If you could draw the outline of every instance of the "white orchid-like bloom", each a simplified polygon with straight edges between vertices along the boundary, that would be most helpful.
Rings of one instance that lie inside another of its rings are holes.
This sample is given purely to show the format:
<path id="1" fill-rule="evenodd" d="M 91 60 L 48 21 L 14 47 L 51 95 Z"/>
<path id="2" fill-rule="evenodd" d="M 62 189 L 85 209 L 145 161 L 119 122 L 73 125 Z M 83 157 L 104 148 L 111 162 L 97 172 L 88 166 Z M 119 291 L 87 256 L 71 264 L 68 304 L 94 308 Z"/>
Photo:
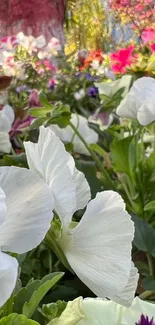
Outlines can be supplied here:
<path id="1" fill-rule="evenodd" d="M 53 320 L 53 325 L 108 325 L 106 324 L 115 325 L 126 325 L 133 324 L 133 325 L 137 324 L 139 325 L 148 324 L 155 325 L 155 309 L 154 304 L 141 300 L 137 296 L 134 300 L 130 308 L 124 307 L 112 301 L 97 299 L 89 298 L 83 299 L 80 297 L 73 301 L 68 303 L 66 308 L 59 318 Z"/>
<path id="2" fill-rule="evenodd" d="M 11 106 L 9 105 L 5 105 L 3 109 L 3 110 L 0 111 L 0 152 L 5 153 L 10 153 L 12 147 L 11 144 L 9 134 L 10 131 L 15 117 L 14 112 Z"/>
<path id="3" fill-rule="evenodd" d="M 36 247 L 44 238 L 46 233 L 50 227 L 50 223 L 53 216 L 52 212 L 53 208 L 53 198 L 48 186 L 40 177 L 29 170 L 23 168 L 13 167 L 0 167 L 0 307 L 5 303 L 12 293 L 15 287 L 18 273 L 18 263 L 15 258 L 5 253 L 8 252 L 22 254 Z"/>
<path id="4" fill-rule="evenodd" d="M 58 52 L 61 51 L 62 48 L 61 45 L 60 41 L 57 38 L 53 37 L 48 43 L 46 47 L 41 51 L 38 52 L 38 57 L 41 59 L 50 59 L 53 55 L 57 55 Z"/>
<path id="5" fill-rule="evenodd" d="M 122 96 L 124 96 L 128 93 L 131 82 L 132 76 L 130 75 L 125 75 L 120 78 L 120 79 L 112 81 L 103 82 L 97 83 L 95 83 L 95 85 L 98 89 L 100 95 L 105 95 L 111 97 L 120 89 L 123 88 L 125 88 L 123 93 Z"/>
<path id="6" fill-rule="evenodd" d="M 90 189 L 84 175 L 75 168 L 75 164 L 73 158 L 67 153 L 63 144 L 50 130 L 41 126 L 38 143 L 25 142 L 25 148 L 28 162 L 30 169 L 42 177 L 50 187 L 54 200 L 54 208 L 60 218 L 62 225 L 61 238 L 59 244 L 67 259 L 71 267 L 82 281 L 97 295 L 101 297 L 109 297 L 128 306 L 133 300 L 138 278 L 137 270 L 131 262 L 131 245 L 134 234 L 134 225 L 125 209 L 125 203 L 117 192 L 109 191 L 102 192 L 97 194 L 96 198 L 90 201 Z M 76 227 L 72 228 L 72 217 L 74 212 L 87 206 L 86 210 L 81 220 Z"/>
<path id="7" fill-rule="evenodd" d="M 21 45 L 27 50 L 30 55 L 34 52 L 38 51 L 37 50 L 42 48 L 45 47 L 46 43 L 46 41 L 43 35 L 40 36 L 36 38 L 31 35 L 29 36 L 24 35 L 23 32 L 21 32 L 16 35 L 17 42 Z"/>
<path id="8" fill-rule="evenodd" d="M 85 96 L 85 92 L 83 88 L 74 93 L 74 98 L 78 101 L 81 99 Z"/>
<path id="9" fill-rule="evenodd" d="M 138 120 L 140 124 L 144 126 L 149 124 L 154 121 L 155 121 L 155 79 L 154 79 L 150 77 L 142 77 L 134 82 L 134 83 L 126 97 L 125 97 L 117 108 L 116 112 L 119 116 L 132 119 L 136 119 Z"/>
<path id="10" fill-rule="evenodd" d="M 89 156 L 90 154 L 84 145 L 71 127 L 72 126 L 68 126 L 65 128 L 60 128 L 60 127 L 56 125 L 52 125 L 50 126 L 49 127 L 51 131 L 52 131 L 58 136 L 61 141 L 66 142 L 72 142 L 74 151 L 78 153 L 83 154 Z M 89 144 L 97 143 L 98 141 L 98 135 L 95 131 L 90 128 L 88 124 L 88 120 L 84 117 L 73 113 L 71 116 L 71 123 L 76 127 L 78 131 L 82 136 L 85 141 Z"/>

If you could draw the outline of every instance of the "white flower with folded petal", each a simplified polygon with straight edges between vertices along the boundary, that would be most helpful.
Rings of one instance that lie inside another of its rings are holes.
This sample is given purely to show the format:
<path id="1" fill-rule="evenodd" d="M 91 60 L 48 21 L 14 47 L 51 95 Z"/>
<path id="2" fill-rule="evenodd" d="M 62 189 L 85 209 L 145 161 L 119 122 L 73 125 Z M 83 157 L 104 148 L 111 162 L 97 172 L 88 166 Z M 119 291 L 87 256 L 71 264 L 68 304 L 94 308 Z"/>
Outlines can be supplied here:
<path id="1" fill-rule="evenodd" d="M 59 318 L 55 319 L 51 325 L 108 325 L 106 324 L 113 325 L 132 325 L 137 324 L 139 325 L 146 324 L 155 325 L 155 309 L 154 304 L 141 300 L 137 296 L 134 300 L 130 308 L 124 307 L 112 301 L 97 299 L 89 298 L 83 299 L 80 297 L 73 301 L 68 303 L 66 308 Z M 72 306 L 73 312 L 73 318 L 69 312 Z"/>
<path id="2" fill-rule="evenodd" d="M 67 259 L 71 267 L 82 281 L 97 295 L 101 297 L 109 297 L 128 305 L 132 302 L 137 284 L 137 269 L 131 263 L 131 245 L 134 234 L 134 227 L 130 217 L 126 211 L 124 202 L 118 193 L 111 191 L 102 192 L 97 194 L 96 198 L 88 203 L 90 199 L 90 190 L 84 175 L 75 168 L 75 164 L 73 159 L 65 150 L 64 146 L 54 133 L 47 128 L 41 127 L 38 143 L 25 142 L 25 148 L 28 162 L 30 169 L 40 175 L 48 183 L 54 197 L 55 203 L 55 209 L 62 223 L 62 229 L 59 244 Z M 82 219 L 76 227 L 72 228 L 72 217 L 74 212 L 88 205 Z"/>
<path id="3" fill-rule="evenodd" d="M 90 198 L 90 189 L 84 175 L 75 168 L 75 163 L 71 155 L 67 153 L 63 144 L 55 134 L 48 128 L 44 128 L 43 125 L 40 129 L 40 134 L 39 138 L 38 143 L 26 142 L 24 144 L 26 152 L 28 163 L 31 170 L 35 172 L 45 180 L 48 185 L 49 185 L 53 195 L 55 203 L 55 210 L 61 219 L 63 224 L 71 220 L 72 216 L 74 212 L 85 207 Z"/>
<path id="4" fill-rule="evenodd" d="M 131 83 L 132 77 L 131 75 L 126 75 L 124 76 L 123 76 L 119 79 L 118 80 L 110 81 L 105 82 L 95 83 L 95 85 L 98 89 L 100 95 L 105 95 L 110 97 L 114 96 L 114 94 L 122 88 L 124 88 L 124 90 L 122 96 L 125 96 L 127 94 Z"/>
<path id="5" fill-rule="evenodd" d="M 10 153 L 12 147 L 11 144 L 9 135 L 10 129 L 11 131 L 12 124 L 14 120 L 14 112 L 11 106 L 9 105 L 5 105 L 2 111 L 0 111 L 0 152 L 6 153 Z"/>
<path id="6" fill-rule="evenodd" d="M 75 152 L 89 156 L 90 154 L 74 131 L 71 127 L 72 126 L 68 126 L 65 128 L 60 128 L 60 127 L 56 125 L 52 125 L 48 127 L 58 136 L 61 141 L 66 142 L 72 142 L 73 146 Z M 71 120 L 72 124 L 76 127 L 78 131 L 86 142 L 89 144 L 97 143 L 98 141 L 98 135 L 95 131 L 90 128 L 88 124 L 88 120 L 84 117 L 73 113 L 71 116 Z"/>
<path id="7" fill-rule="evenodd" d="M 6 252 L 17 253 L 22 254 L 36 247 L 44 238 L 46 233 L 50 227 L 50 223 L 52 219 L 53 202 L 53 198 L 49 189 L 49 188 L 42 179 L 32 172 L 24 168 L 12 167 L 0 167 L 0 307 L 5 303 L 12 293 L 16 284 L 18 269 L 18 263 L 15 258 L 5 253 Z"/>
<path id="8" fill-rule="evenodd" d="M 127 118 L 136 119 L 138 120 L 140 124 L 144 126 L 149 124 L 154 121 L 155 121 L 155 79 L 154 79 L 150 77 L 142 77 L 134 82 L 134 83 L 126 97 L 125 97 L 117 108 L 116 112 L 119 116 Z"/>

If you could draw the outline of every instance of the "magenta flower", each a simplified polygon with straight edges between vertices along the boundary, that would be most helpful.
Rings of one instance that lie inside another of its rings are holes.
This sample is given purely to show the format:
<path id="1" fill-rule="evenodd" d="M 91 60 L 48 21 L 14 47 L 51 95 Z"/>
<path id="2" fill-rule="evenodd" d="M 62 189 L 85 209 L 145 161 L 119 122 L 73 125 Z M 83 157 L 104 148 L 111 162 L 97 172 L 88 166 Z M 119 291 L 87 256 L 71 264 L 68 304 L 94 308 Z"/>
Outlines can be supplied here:
<path id="1" fill-rule="evenodd" d="M 145 45 L 151 41 L 155 39 L 155 29 L 153 28 L 147 28 L 143 30 L 141 37 L 144 45 Z"/>
<path id="2" fill-rule="evenodd" d="M 155 53 L 155 43 L 152 43 L 150 46 L 151 51 L 154 53 Z"/>
<path id="3" fill-rule="evenodd" d="M 117 52 L 112 53 L 110 57 L 111 57 L 112 65 L 112 70 L 116 73 L 121 73 L 121 74 L 126 72 L 126 68 L 128 67 L 135 61 L 136 55 L 133 54 L 134 46 L 130 46 L 127 48 L 122 48 Z"/>
<path id="4" fill-rule="evenodd" d="M 10 132 L 10 138 L 13 139 L 13 137 L 17 134 L 23 133 L 22 132 L 22 130 L 30 126 L 32 122 L 34 119 L 35 118 L 29 115 L 28 115 L 23 119 L 17 118 L 14 123 Z"/>
<path id="5" fill-rule="evenodd" d="M 33 89 L 30 94 L 29 99 L 29 105 L 30 109 L 32 107 L 37 107 L 41 106 L 40 103 L 38 90 L 37 89 Z"/>

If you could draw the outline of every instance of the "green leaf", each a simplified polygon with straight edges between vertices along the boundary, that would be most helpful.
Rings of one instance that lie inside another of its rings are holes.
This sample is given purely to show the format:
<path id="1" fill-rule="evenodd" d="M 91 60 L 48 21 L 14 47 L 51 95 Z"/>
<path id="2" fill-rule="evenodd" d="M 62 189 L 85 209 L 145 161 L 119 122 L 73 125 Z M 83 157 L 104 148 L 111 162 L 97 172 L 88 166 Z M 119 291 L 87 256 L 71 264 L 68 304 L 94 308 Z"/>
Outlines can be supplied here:
<path id="1" fill-rule="evenodd" d="M 0 318 L 5 317 L 3 316 L 7 316 L 13 312 L 14 297 L 13 294 L 11 296 L 6 302 L 0 309 Z"/>
<path id="2" fill-rule="evenodd" d="M 96 196 L 97 192 L 101 192 L 99 191 L 103 190 L 103 182 L 99 179 L 97 177 L 95 164 L 91 162 L 82 160 L 76 160 L 76 165 L 77 169 L 78 169 L 83 172 L 89 184 L 91 191 L 92 198 L 94 198 Z"/>
<path id="3" fill-rule="evenodd" d="M 46 109 L 47 110 L 51 111 L 52 110 L 52 106 L 48 101 L 46 96 L 42 91 L 39 95 L 39 98 L 40 102 Z"/>
<path id="4" fill-rule="evenodd" d="M 26 159 L 26 157 L 25 153 L 21 153 L 23 154 L 15 155 L 5 155 L 0 161 L 0 166 L 16 166 L 23 167 L 27 168 L 28 167 Z"/>
<path id="5" fill-rule="evenodd" d="M 27 319 L 24 315 L 13 314 L 9 314 L 11 315 L 5 317 L 0 320 L 0 325 L 38 325 L 40 324 L 35 321 Z"/>
<path id="6" fill-rule="evenodd" d="M 132 136 L 119 140 L 114 140 L 114 141 L 111 146 L 111 151 L 112 161 L 114 168 L 116 172 L 123 172 L 131 176 L 135 168 L 136 162 L 136 150 L 134 140 L 135 140 L 133 136 Z"/>
<path id="7" fill-rule="evenodd" d="M 102 157 L 105 158 L 107 155 L 106 151 L 101 148 L 98 144 L 91 144 L 90 147 L 91 149 Z"/>
<path id="8" fill-rule="evenodd" d="M 155 280 L 153 276 L 149 276 L 145 278 L 144 278 L 142 282 L 142 285 L 145 290 L 151 291 L 155 291 Z"/>
<path id="9" fill-rule="evenodd" d="M 150 211 L 155 210 L 155 200 L 154 200 L 150 202 L 146 205 L 145 204 L 144 211 L 148 211 L 152 210 Z"/>
<path id="10" fill-rule="evenodd" d="M 26 287 L 21 288 L 17 294 L 14 298 L 14 306 L 13 311 L 17 313 L 22 313 L 22 310 L 24 303 L 29 301 L 34 291 L 36 291 L 42 283 L 42 280 L 35 280 L 34 282 L 33 278 L 30 283 L 28 283 Z"/>
<path id="11" fill-rule="evenodd" d="M 50 113 L 52 109 L 53 108 L 48 109 L 44 107 L 40 107 L 38 108 L 33 108 L 29 109 L 28 113 L 32 116 L 35 117 L 46 117 L 48 113 Z"/>
<path id="12" fill-rule="evenodd" d="M 45 123 L 47 119 L 47 117 L 38 117 L 40 118 L 36 118 L 29 127 L 29 131 L 30 130 L 38 129 L 42 124 L 43 126 L 44 121 Z"/>
<path id="13" fill-rule="evenodd" d="M 47 275 L 46 278 L 45 276 L 41 285 L 32 295 L 29 301 L 30 302 L 25 302 L 22 313 L 28 318 L 32 317 L 33 314 L 37 308 L 40 302 L 49 290 L 61 279 L 64 274 L 65 273 L 60 272 L 54 273 Z"/>
<path id="14" fill-rule="evenodd" d="M 50 321 L 55 318 L 60 316 L 65 309 L 67 304 L 67 302 L 59 300 L 55 303 L 44 304 L 40 310 L 40 311 L 44 317 Z"/>
<path id="15" fill-rule="evenodd" d="M 53 124 L 57 124 L 59 127 L 64 128 L 68 125 L 71 116 L 70 107 L 67 105 L 65 105 L 61 103 L 57 103 L 51 113 L 51 116 L 47 123 L 47 125 Z"/>
<path id="16" fill-rule="evenodd" d="M 155 229 L 149 224 L 145 221 L 141 219 L 136 216 L 132 216 L 132 220 L 134 221 L 135 227 L 135 237 L 133 242 L 136 247 L 140 250 L 145 252 L 149 252 L 151 255 L 155 257 Z"/>

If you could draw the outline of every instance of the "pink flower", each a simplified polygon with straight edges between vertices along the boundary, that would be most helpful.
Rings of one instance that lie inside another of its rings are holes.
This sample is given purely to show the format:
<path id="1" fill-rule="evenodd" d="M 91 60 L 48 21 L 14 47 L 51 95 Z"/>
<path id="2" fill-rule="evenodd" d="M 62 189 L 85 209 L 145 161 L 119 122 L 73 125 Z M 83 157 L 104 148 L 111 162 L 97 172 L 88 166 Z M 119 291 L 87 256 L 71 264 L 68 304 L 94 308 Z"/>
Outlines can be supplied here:
<path id="1" fill-rule="evenodd" d="M 2 38 L 1 42 L 0 43 L 0 49 L 7 50 L 7 51 L 9 50 L 13 50 L 18 44 L 17 38 L 14 36 L 10 36 Z"/>
<path id="2" fill-rule="evenodd" d="M 154 53 L 155 53 L 155 43 L 152 43 L 150 46 L 151 51 Z"/>
<path id="3" fill-rule="evenodd" d="M 149 42 L 155 39 L 155 29 L 153 28 L 147 28 L 143 30 L 142 33 L 141 37 L 144 45 L 145 45 Z"/>
<path id="4" fill-rule="evenodd" d="M 38 90 L 37 89 L 33 89 L 31 92 L 30 96 L 29 97 L 29 107 L 39 107 L 40 105 L 39 97 Z"/>
<path id="5" fill-rule="evenodd" d="M 116 73 L 124 73 L 126 72 L 126 68 L 132 64 L 135 61 L 136 55 L 133 55 L 132 53 L 134 49 L 134 46 L 130 46 L 127 48 L 123 48 L 121 49 L 117 52 L 112 53 L 110 57 L 111 57 L 112 63 L 112 70 Z"/>
<path id="6" fill-rule="evenodd" d="M 48 70 L 54 71 L 55 73 L 56 69 L 52 64 L 51 64 L 49 60 L 45 59 L 47 60 L 43 60 L 45 61 L 43 62 L 45 66 L 47 69 Z"/>

